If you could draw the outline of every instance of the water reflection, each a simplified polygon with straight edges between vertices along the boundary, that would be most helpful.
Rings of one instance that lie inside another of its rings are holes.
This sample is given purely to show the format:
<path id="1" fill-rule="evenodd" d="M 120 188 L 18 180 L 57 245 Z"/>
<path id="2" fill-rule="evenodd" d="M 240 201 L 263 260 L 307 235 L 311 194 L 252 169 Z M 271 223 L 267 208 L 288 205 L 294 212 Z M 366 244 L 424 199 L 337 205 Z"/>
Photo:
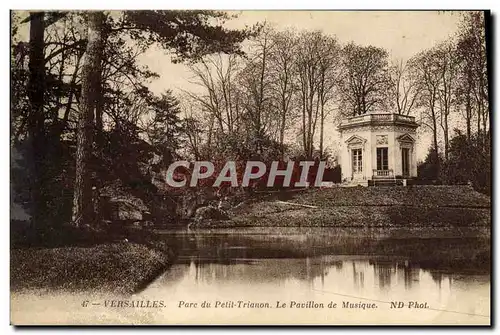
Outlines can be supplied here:
<path id="1" fill-rule="evenodd" d="M 485 322 L 485 315 L 489 315 L 489 297 L 490 293 L 489 264 L 484 262 L 484 256 L 489 254 L 489 241 L 484 235 L 440 238 L 431 236 L 426 238 L 379 236 L 375 234 L 347 234 L 319 229 L 300 233 L 287 231 L 253 231 L 249 233 L 219 231 L 215 232 L 190 234 L 165 234 L 171 245 L 175 244 L 177 249 L 177 263 L 143 292 L 143 296 L 175 302 L 189 298 L 197 301 L 232 300 L 243 300 L 271 302 L 291 300 L 324 302 L 376 302 L 381 306 L 377 312 L 356 311 L 359 320 L 365 322 L 372 320 L 399 320 L 403 323 L 426 319 L 431 323 L 438 319 L 444 322 Z M 390 301 L 407 301 L 425 301 L 434 309 L 419 314 L 400 311 L 397 317 L 391 316 Z M 299 316 L 291 310 L 283 314 L 277 310 L 265 315 L 283 320 L 297 321 L 307 314 L 316 323 L 319 317 L 332 321 L 336 314 L 308 311 Z M 221 321 L 239 315 L 237 310 L 220 312 L 217 316 Z M 193 314 L 193 318 L 204 318 L 205 314 L 201 311 Z M 345 310 L 346 318 L 352 318 L 350 310 Z M 441 312 L 452 309 L 453 313 Z"/>
<path id="2" fill-rule="evenodd" d="M 458 230 L 453 237 L 448 231 L 446 238 L 440 237 L 443 232 L 437 232 L 437 236 L 417 237 L 415 233 L 402 237 L 400 232 L 394 236 L 370 232 L 363 234 L 363 229 L 353 233 L 336 229 L 310 228 L 304 231 L 282 228 L 278 230 L 271 230 L 209 231 L 168 233 L 163 236 L 178 255 L 178 263 L 193 261 L 200 263 L 208 262 L 212 263 L 229 264 L 260 259 L 273 259 L 288 258 L 301 259 L 306 263 L 312 258 L 328 255 L 354 255 L 361 256 L 371 261 L 382 279 L 381 286 L 387 286 L 393 275 L 400 267 L 409 281 L 415 280 L 415 269 L 424 269 L 456 272 L 489 274 L 490 268 L 490 243 L 489 234 L 482 232 L 469 233 Z M 338 266 L 343 266 L 338 257 L 327 261 L 337 262 Z"/>
<path id="3" fill-rule="evenodd" d="M 188 271 L 194 280 L 207 283 L 220 282 L 280 283 L 290 279 L 311 283 L 318 277 L 322 286 L 330 272 L 341 273 L 344 281 L 351 282 L 355 287 L 363 289 L 371 279 L 380 291 L 390 290 L 399 285 L 408 290 L 419 284 L 423 277 L 427 277 L 439 286 L 445 281 L 450 281 L 454 275 L 465 275 L 464 280 L 489 274 L 489 263 L 484 262 L 484 257 L 489 254 L 489 240 L 483 232 L 475 233 L 460 231 L 459 237 L 448 234 L 446 238 L 434 237 L 418 238 L 414 236 L 402 236 L 398 233 L 396 238 L 371 231 L 362 233 L 358 230 L 356 234 L 336 229 L 308 229 L 303 231 L 292 229 L 268 230 L 208 231 L 168 233 L 164 235 L 169 245 L 173 245 L 178 255 L 177 265 L 164 276 L 166 281 L 178 280 L 183 274 L 173 274 L 177 271 Z"/>
<path id="4" fill-rule="evenodd" d="M 117 297 L 68 293 L 44 295 L 22 294 L 11 298 L 12 319 L 20 323 L 33 324 L 47 323 L 52 324 L 93 323 L 120 324 L 393 324 L 489 324 L 490 306 L 489 233 L 460 230 L 438 231 L 423 230 L 416 232 L 366 229 L 260 229 L 199 231 L 194 233 L 178 232 L 165 232 L 164 237 L 177 255 L 176 263 L 143 291 L 125 299 L 163 300 L 167 307 L 162 309 L 112 309 L 97 305 L 90 308 L 79 308 L 83 300 L 101 301 Z M 378 307 L 373 310 L 342 308 L 333 309 L 291 308 L 249 309 L 227 308 L 179 308 L 179 302 L 183 301 L 201 304 L 236 300 L 264 303 L 276 306 L 276 302 L 313 302 L 327 305 L 334 302 L 338 304 L 365 302 L 376 303 Z M 406 308 L 394 310 L 389 307 L 391 301 L 413 301 L 426 302 L 431 308 L 418 311 Z"/>
<path id="5" fill-rule="evenodd" d="M 332 276 L 344 283 L 348 283 L 354 288 L 361 290 L 368 286 L 375 287 L 382 292 L 390 291 L 401 286 L 405 290 L 411 290 L 419 287 L 422 278 L 426 279 L 425 286 L 434 283 L 439 290 L 444 285 L 451 287 L 453 282 L 461 282 L 467 284 L 490 282 L 487 274 L 478 274 L 459 275 L 452 273 L 435 270 L 425 270 L 407 261 L 380 261 L 372 259 L 363 259 L 356 256 L 342 257 L 344 260 L 335 260 L 333 256 L 320 256 L 300 259 L 267 259 L 245 260 L 233 259 L 230 263 L 226 260 L 220 262 L 215 259 L 203 259 L 196 257 L 185 259 L 174 266 L 158 280 L 167 285 L 188 279 L 194 284 L 233 283 L 243 283 L 257 286 L 261 284 L 268 283 L 279 285 L 287 281 L 292 280 L 310 284 L 317 283 L 319 287 L 324 288 L 328 286 L 325 280 Z"/>

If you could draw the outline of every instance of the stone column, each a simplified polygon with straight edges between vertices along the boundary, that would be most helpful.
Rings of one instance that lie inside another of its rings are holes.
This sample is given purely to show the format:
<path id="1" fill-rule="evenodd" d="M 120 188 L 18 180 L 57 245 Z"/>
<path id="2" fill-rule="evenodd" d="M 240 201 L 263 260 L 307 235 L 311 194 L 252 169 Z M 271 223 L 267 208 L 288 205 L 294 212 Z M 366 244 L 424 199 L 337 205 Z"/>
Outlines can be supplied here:
<path id="1" fill-rule="evenodd" d="M 398 145 L 399 151 L 398 149 L 400 162 L 397 172 L 396 170 L 394 171 L 395 175 L 403 175 L 403 165 L 402 154 L 403 146 L 399 142 L 398 140 Z"/>
<path id="2" fill-rule="evenodd" d="M 389 151 L 388 155 L 390 159 L 389 162 L 389 170 L 392 170 L 393 175 L 389 177 L 393 177 L 396 175 L 397 171 L 398 164 L 397 163 L 397 146 L 399 146 L 395 143 L 399 141 L 396 140 L 396 135 L 394 130 L 392 130 L 390 138 L 390 142 L 388 139 L 388 151 Z"/>
<path id="3" fill-rule="evenodd" d="M 367 174 L 366 167 L 366 159 L 367 157 L 365 155 L 365 144 L 363 144 L 362 151 L 362 164 L 363 180 L 366 180 L 366 172 Z"/>
<path id="4" fill-rule="evenodd" d="M 348 181 L 352 180 L 352 158 L 351 149 L 348 145 L 347 150 L 347 162 L 346 166 L 347 166 L 346 176 Z"/>
<path id="5" fill-rule="evenodd" d="M 416 156 L 415 143 L 413 143 L 411 148 L 410 169 L 410 176 L 413 177 L 417 177 L 417 164 Z"/>

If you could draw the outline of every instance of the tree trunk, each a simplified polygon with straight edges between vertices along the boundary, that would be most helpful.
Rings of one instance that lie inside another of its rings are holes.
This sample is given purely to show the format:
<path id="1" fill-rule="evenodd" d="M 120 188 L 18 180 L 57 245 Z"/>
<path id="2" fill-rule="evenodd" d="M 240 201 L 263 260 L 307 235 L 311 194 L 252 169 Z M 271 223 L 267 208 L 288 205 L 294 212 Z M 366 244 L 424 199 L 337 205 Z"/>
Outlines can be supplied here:
<path id="1" fill-rule="evenodd" d="M 306 132 L 306 99 L 305 94 L 306 94 L 303 90 L 302 97 L 302 138 L 304 155 L 307 155 L 307 142 L 306 137 L 307 139 Z"/>
<path id="2" fill-rule="evenodd" d="M 481 131 L 481 116 L 480 105 L 478 102 L 477 119 L 477 134 L 480 135 Z"/>
<path id="3" fill-rule="evenodd" d="M 104 43 L 102 34 L 104 19 L 104 15 L 102 11 L 88 12 L 88 40 L 84 62 L 82 69 L 82 87 L 78 119 L 77 132 L 76 169 L 76 177 L 74 187 L 73 210 L 73 224 L 78 227 L 84 224 L 92 224 L 94 217 L 94 211 L 92 197 L 92 185 L 90 164 L 92 154 L 94 109 L 96 104 L 98 79 L 101 69 L 101 56 Z"/>
<path id="4" fill-rule="evenodd" d="M 96 140 L 99 140 L 100 136 L 103 129 L 103 107 L 102 86 L 103 88 L 101 75 L 99 72 L 96 84 L 95 109 L 95 126 L 98 138 Z M 97 142 L 100 144 L 100 142 L 98 141 Z"/>
<path id="5" fill-rule="evenodd" d="M 45 79 L 44 40 L 44 31 L 45 27 L 44 12 L 31 12 L 30 17 L 29 65 L 29 80 L 28 85 L 29 109 L 29 115 L 27 125 L 28 135 L 30 146 L 30 173 L 32 189 L 31 193 L 32 211 L 32 224 L 36 227 L 45 216 L 46 202 L 43 196 L 44 185 L 43 184 L 45 165 L 45 156 L 44 115 L 43 107 L 44 101 Z"/>
<path id="6" fill-rule="evenodd" d="M 319 151 L 320 159 L 324 158 L 323 157 L 324 143 L 324 118 L 325 120 L 324 112 L 324 108 L 325 102 L 323 98 L 321 102 L 320 127 L 320 138 Z M 323 95 L 323 91 L 321 94 Z"/>
<path id="7" fill-rule="evenodd" d="M 212 151 L 212 142 L 213 130 L 215 121 L 215 117 L 212 113 L 210 116 L 208 132 L 207 137 L 207 144 L 208 152 L 204 153 L 208 156 L 206 157 L 211 157 Z"/>
<path id="8" fill-rule="evenodd" d="M 471 93 L 470 82 L 469 80 L 468 85 L 466 99 L 466 124 L 467 140 L 470 144 L 471 136 L 471 121 L 472 117 L 471 104 Z"/>
<path id="9" fill-rule="evenodd" d="M 488 125 L 488 111 L 486 107 L 483 103 L 482 112 L 482 120 L 483 126 L 484 140 L 485 141 L 484 143 L 485 147 L 487 144 L 486 137 Z"/>
<path id="10" fill-rule="evenodd" d="M 60 133 L 57 135 L 60 137 L 65 128 L 66 128 L 73 103 L 73 100 L 75 96 L 74 88 L 76 85 L 77 75 L 80 68 L 80 63 L 83 56 L 83 53 L 79 53 L 76 62 L 69 86 L 70 87 L 67 105 L 61 122 Z"/>
<path id="11" fill-rule="evenodd" d="M 437 175 L 439 176 L 440 170 L 440 164 L 438 148 L 438 141 L 437 130 L 438 132 L 436 117 L 434 109 L 432 109 L 432 113 L 433 119 L 432 121 L 433 125 L 433 137 L 434 153 L 436 161 L 437 171 L 438 171 Z"/>
<path id="12" fill-rule="evenodd" d="M 315 94 L 313 85 L 311 82 L 311 76 L 309 76 L 309 95 L 308 126 L 308 150 L 307 155 L 308 159 L 312 158 L 313 154 L 313 143 L 312 132 L 313 118 L 314 94 Z"/>
<path id="13" fill-rule="evenodd" d="M 281 116 L 280 132 L 279 137 L 279 141 L 280 149 L 281 159 L 284 160 L 284 150 L 285 152 L 284 143 L 285 128 L 286 122 L 286 115 L 285 108 L 283 108 Z"/>
<path id="14" fill-rule="evenodd" d="M 447 111 L 444 117 L 445 123 L 444 135 L 445 149 L 445 160 L 448 161 L 449 151 L 449 131 L 448 118 L 448 114 Z"/>
<path id="15" fill-rule="evenodd" d="M 102 45 L 97 49 L 98 54 L 96 55 L 99 60 L 99 70 L 96 74 L 95 99 L 95 124 L 98 138 L 96 139 L 98 144 L 102 144 L 103 120 L 104 100 L 103 95 L 104 84 L 102 76 L 102 62 L 105 45 L 106 39 L 107 41 L 108 31 L 104 26 L 104 21 L 101 27 L 101 35 Z M 103 14 L 103 21 L 105 18 Z"/>

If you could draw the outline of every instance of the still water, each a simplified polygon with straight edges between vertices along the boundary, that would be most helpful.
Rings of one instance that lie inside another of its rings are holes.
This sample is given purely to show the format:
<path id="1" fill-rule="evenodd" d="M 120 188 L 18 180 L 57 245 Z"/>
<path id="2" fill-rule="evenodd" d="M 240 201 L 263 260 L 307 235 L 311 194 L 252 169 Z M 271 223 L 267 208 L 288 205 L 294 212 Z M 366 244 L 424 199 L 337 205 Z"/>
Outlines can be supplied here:
<path id="1" fill-rule="evenodd" d="M 435 324 L 490 324 L 490 306 L 489 231 L 455 229 L 447 230 L 377 230 L 309 228 L 261 228 L 254 229 L 159 232 L 176 253 L 176 263 L 141 292 L 121 299 L 161 301 L 165 308 L 106 308 L 97 305 L 90 310 L 75 309 L 72 314 L 61 310 L 58 318 L 67 323 L 80 323 L 94 314 L 94 323 L 199 324 Z M 102 293 L 95 300 L 117 299 Z M 63 297 L 76 302 L 83 298 L 73 295 Z M 41 311 L 39 317 L 48 316 Z"/>

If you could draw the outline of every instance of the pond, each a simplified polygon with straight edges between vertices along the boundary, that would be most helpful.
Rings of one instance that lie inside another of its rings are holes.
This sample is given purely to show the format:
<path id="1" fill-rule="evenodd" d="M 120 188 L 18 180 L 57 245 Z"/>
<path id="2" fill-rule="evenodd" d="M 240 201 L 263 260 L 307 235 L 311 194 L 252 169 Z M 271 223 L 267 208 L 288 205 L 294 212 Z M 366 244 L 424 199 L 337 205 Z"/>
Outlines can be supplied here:
<path id="1" fill-rule="evenodd" d="M 486 229 L 412 229 L 306 228 L 242 228 L 186 231 L 158 231 L 161 236 L 174 250 L 177 259 L 170 269 L 162 274 L 142 291 L 130 297 L 117 297 L 101 292 L 89 298 L 89 293 L 74 294 L 56 293 L 14 297 L 19 314 L 35 323 L 50 319 L 52 323 L 85 324 L 314 324 L 344 325 L 349 324 L 490 324 L 490 231 Z M 162 308 L 111 308 L 103 306 L 103 301 L 145 301 L 149 304 L 161 304 Z M 85 298 L 102 303 L 88 308 L 70 308 L 67 306 L 79 306 Z"/>
<path id="2" fill-rule="evenodd" d="M 178 258 L 176 264 L 141 293 L 141 297 L 153 297 L 171 304 L 170 316 L 165 316 L 164 322 L 195 323 L 320 323 L 324 324 L 417 323 L 463 323 L 478 324 L 489 323 L 490 306 L 489 241 L 487 232 L 465 229 L 417 230 L 301 228 L 261 228 L 257 229 L 210 230 L 190 232 L 163 232 L 164 238 L 177 248 Z"/>

